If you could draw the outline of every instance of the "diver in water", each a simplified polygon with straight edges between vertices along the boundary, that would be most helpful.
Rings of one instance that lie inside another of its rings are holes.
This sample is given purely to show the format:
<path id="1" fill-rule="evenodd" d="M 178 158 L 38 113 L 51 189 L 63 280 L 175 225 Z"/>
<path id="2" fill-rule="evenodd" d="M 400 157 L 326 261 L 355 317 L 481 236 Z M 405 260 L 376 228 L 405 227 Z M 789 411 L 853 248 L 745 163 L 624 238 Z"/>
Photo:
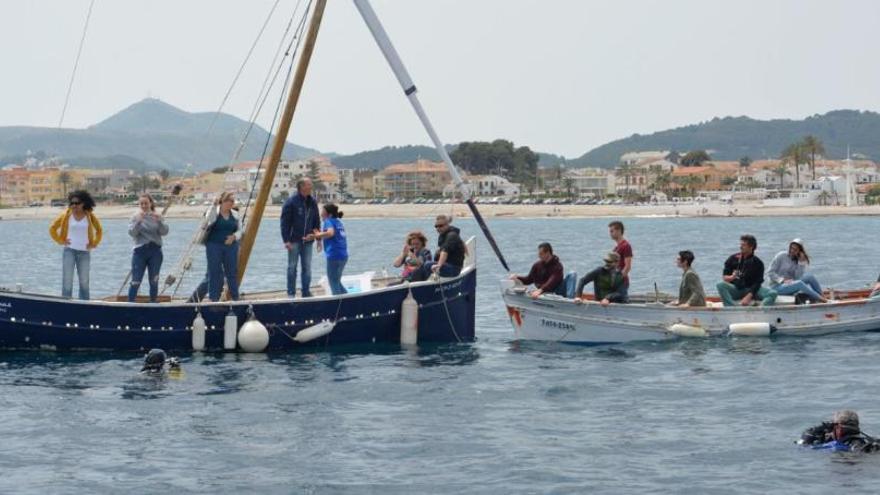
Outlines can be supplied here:
<path id="1" fill-rule="evenodd" d="M 880 441 L 860 431 L 858 414 L 850 410 L 842 410 L 834 413 L 830 422 L 824 422 L 805 431 L 797 443 L 817 449 L 824 449 L 828 450 L 867 453 L 880 451 Z"/>
<path id="2" fill-rule="evenodd" d="M 178 358 L 174 357 L 168 358 L 162 349 L 151 349 L 145 357 L 143 366 L 141 370 L 141 374 L 156 375 L 165 374 L 165 366 L 168 365 L 169 371 L 180 370 L 180 364 Z"/>

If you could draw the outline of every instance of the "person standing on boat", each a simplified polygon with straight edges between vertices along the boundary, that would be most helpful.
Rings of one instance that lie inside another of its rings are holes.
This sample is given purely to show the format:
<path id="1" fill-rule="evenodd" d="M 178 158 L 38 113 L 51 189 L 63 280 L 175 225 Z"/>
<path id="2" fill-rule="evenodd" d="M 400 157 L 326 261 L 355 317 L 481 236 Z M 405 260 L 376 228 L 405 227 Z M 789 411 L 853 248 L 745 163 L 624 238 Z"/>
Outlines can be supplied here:
<path id="1" fill-rule="evenodd" d="M 717 291 L 723 302 L 724 306 L 735 306 L 737 299 L 742 306 L 750 306 L 754 300 L 760 300 L 762 305 L 768 306 L 773 304 L 777 296 L 776 292 L 761 286 L 764 278 L 764 263 L 754 254 L 758 244 L 754 236 L 746 234 L 740 237 L 740 252 L 730 256 L 725 262 L 723 272 L 723 281 L 716 285 Z"/>
<path id="2" fill-rule="evenodd" d="M 828 302 L 822 294 L 822 288 L 815 276 L 805 272 L 811 262 L 805 250 L 801 239 L 797 238 L 790 242 L 787 251 L 781 251 L 773 258 L 767 277 L 770 283 L 770 287 L 780 295 L 794 295 L 800 293 L 805 295 L 813 302 Z"/>
<path id="3" fill-rule="evenodd" d="M 611 303 L 624 303 L 628 302 L 623 275 L 619 269 L 620 255 L 613 251 L 606 254 L 603 260 L 604 264 L 588 273 L 579 280 L 575 293 L 575 302 L 579 304 L 583 303 L 581 297 L 584 287 L 588 284 L 592 282 L 594 287 L 595 300 L 603 306 L 606 306 Z"/>
<path id="4" fill-rule="evenodd" d="M 63 246 L 62 296 L 66 298 L 72 297 L 73 274 L 75 267 L 79 280 L 79 299 L 86 300 L 90 299 L 89 288 L 90 252 L 101 242 L 103 233 L 100 222 L 93 212 L 96 202 L 86 190 L 75 190 L 68 195 L 69 206 L 66 211 L 57 217 L 50 227 L 50 235 L 55 242 Z"/>
<path id="5" fill-rule="evenodd" d="M 239 300 L 237 270 L 239 244 L 236 233 L 239 229 L 239 221 L 233 213 L 235 198 L 233 193 L 228 191 L 222 193 L 218 199 L 216 208 L 210 208 L 207 224 L 207 232 L 205 240 L 208 276 L 208 290 L 209 298 L 213 301 L 219 301 L 223 287 L 223 282 L 225 278 L 231 300 Z"/>
<path id="6" fill-rule="evenodd" d="M 296 183 L 297 193 L 286 200 L 282 208 L 280 223 L 282 240 L 288 253 L 287 284 L 287 292 L 290 297 L 295 296 L 296 290 L 297 266 L 301 262 L 301 297 L 310 297 L 312 251 L 315 238 L 313 232 L 320 229 L 318 202 L 312 195 L 312 181 L 307 178 L 301 178 Z"/>
<path id="7" fill-rule="evenodd" d="M 320 242 L 323 240 L 323 248 L 326 259 L 326 267 L 328 282 L 333 295 L 346 294 L 347 291 L 341 282 L 342 273 L 348 260 L 347 239 L 345 229 L 341 221 L 344 212 L 338 210 L 338 206 L 332 203 L 324 204 L 321 210 L 322 230 L 315 230 L 314 238 L 319 241 L 318 249 L 322 249 Z"/>
<path id="8" fill-rule="evenodd" d="M 452 217 L 445 215 L 438 215 L 435 220 L 435 228 L 438 233 L 438 249 L 435 255 L 435 260 L 421 266 L 417 271 L 413 273 L 412 280 L 417 281 L 427 280 L 433 272 L 442 277 L 454 277 L 459 275 L 462 270 L 466 251 L 466 247 L 460 236 L 460 229 L 451 225 Z"/>
<path id="9" fill-rule="evenodd" d="M 163 259 L 162 246 L 162 237 L 168 234 L 169 228 L 160 214 L 155 212 L 155 202 L 149 194 L 142 194 L 139 198 L 139 211 L 133 215 L 130 221 L 128 232 L 134 243 L 131 264 L 131 279 L 128 294 L 128 302 L 135 302 L 145 271 L 148 272 L 150 302 L 158 302 L 158 295 L 160 271 Z"/>
<path id="10" fill-rule="evenodd" d="M 544 242 L 538 245 L 538 259 L 532 266 L 527 276 L 522 276 L 515 274 L 510 274 L 510 279 L 517 281 L 525 285 L 535 284 L 535 288 L 530 294 L 532 298 L 537 299 L 542 294 L 555 292 L 564 279 L 564 269 L 558 257 L 554 255 L 552 247 L 550 243 Z"/>
<path id="11" fill-rule="evenodd" d="M 706 306 L 705 293 L 700 279 L 697 273 L 692 269 L 692 265 L 695 258 L 693 253 L 689 250 L 679 251 L 676 261 L 677 266 L 683 270 L 682 280 L 681 280 L 678 299 L 675 305 L 679 307 L 701 307 Z"/>
<path id="12" fill-rule="evenodd" d="M 619 255 L 620 259 L 618 267 L 624 279 L 624 294 L 628 293 L 630 283 L 629 274 L 632 268 L 633 254 L 632 248 L 630 244 L 624 237 L 624 224 L 620 221 L 613 221 L 608 224 L 610 237 L 616 243 L 613 251 Z"/>

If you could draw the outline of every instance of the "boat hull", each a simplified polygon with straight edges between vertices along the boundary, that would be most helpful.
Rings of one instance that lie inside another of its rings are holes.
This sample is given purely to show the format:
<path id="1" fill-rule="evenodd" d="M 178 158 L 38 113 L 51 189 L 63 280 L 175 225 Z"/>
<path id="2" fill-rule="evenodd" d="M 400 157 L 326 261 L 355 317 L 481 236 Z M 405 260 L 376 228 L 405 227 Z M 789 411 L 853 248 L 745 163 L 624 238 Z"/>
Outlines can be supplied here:
<path id="1" fill-rule="evenodd" d="M 685 325 L 708 337 L 731 335 L 731 325 L 752 324 L 765 325 L 775 335 L 813 336 L 836 333 L 880 330 L 880 300 L 856 299 L 835 303 L 807 305 L 784 305 L 765 307 L 727 307 L 679 308 L 650 303 L 642 304 L 612 304 L 606 307 L 591 301 L 576 304 L 574 300 L 553 296 L 543 296 L 536 300 L 503 284 L 502 293 L 517 340 L 559 342 L 587 345 L 602 345 L 641 341 L 663 341 L 681 338 L 672 326 Z"/>
<path id="2" fill-rule="evenodd" d="M 400 337 L 401 305 L 409 289 L 418 303 L 418 343 L 470 342 L 475 335 L 476 268 L 468 267 L 458 277 L 437 282 L 422 282 L 408 286 L 401 285 L 356 294 L 298 299 L 252 300 L 206 304 L 184 303 L 141 304 L 97 301 L 78 301 L 48 296 L 0 291 L 0 349 L 82 350 L 86 349 L 141 350 L 156 348 L 179 351 L 192 349 L 192 323 L 198 311 L 206 321 L 206 350 L 223 350 L 224 319 L 230 311 L 236 314 L 240 326 L 251 314 L 266 326 L 270 334 L 268 350 L 289 350 L 298 348 L 348 344 L 399 343 Z M 297 332 L 323 321 L 335 321 L 334 330 L 327 335 L 305 343 L 295 342 Z"/>

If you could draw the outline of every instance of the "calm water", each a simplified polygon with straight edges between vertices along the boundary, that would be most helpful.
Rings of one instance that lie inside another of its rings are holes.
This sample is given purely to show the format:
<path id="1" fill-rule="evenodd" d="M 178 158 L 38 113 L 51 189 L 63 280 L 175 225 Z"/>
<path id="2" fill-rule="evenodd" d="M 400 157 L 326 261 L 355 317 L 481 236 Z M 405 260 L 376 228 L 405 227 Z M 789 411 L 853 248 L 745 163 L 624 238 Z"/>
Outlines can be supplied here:
<path id="1" fill-rule="evenodd" d="M 182 355 L 185 374 L 180 380 L 139 377 L 140 354 L 0 353 L 0 493 L 173 492 L 346 493 L 672 493 L 827 493 L 833 490 L 875 491 L 880 475 L 880 456 L 858 458 L 801 450 L 792 443 L 801 430 L 845 406 L 860 411 L 867 432 L 880 434 L 880 333 L 808 339 L 720 339 L 597 349 L 514 344 L 496 283 L 503 273 L 483 240 L 479 240 L 478 342 L 406 351 L 395 347 L 359 348 L 291 355 Z M 723 259 L 737 249 L 739 233 L 753 232 L 766 262 L 793 237 L 802 237 L 821 281 L 828 286 L 861 286 L 872 282 L 880 269 L 880 218 L 717 219 L 631 219 L 625 224 L 636 255 L 632 289 L 676 291 L 679 273 L 672 263 L 678 249 L 691 248 L 697 255 L 695 266 L 707 286 L 718 277 Z M 499 219 L 491 224 L 512 266 L 527 271 L 538 242 L 550 239 L 567 268 L 581 273 L 594 266 L 610 246 L 604 219 Z M 23 283 L 28 290 L 60 291 L 60 249 L 49 241 L 46 221 L 1 221 L 0 234 L 7 247 L 0 254 L 0 284 Z M 433 220 L 346 220 L 352 257 L 347 271 L 382 270 L 399 251 L 403 234 L 413 226 L 429 230 Z M 106 239 L 92 258 L 92 292 L 95 297 L 116 293 L 129 265 L 125 222 L 106 221 Z M 283 288 L 285 260 L 274 219 L 266 223 L 244 287 L 253 289 Z M 166 248 L 166 268 L 171 268 L 194 223 L 174 220 Z M 199 255 L 190 288 L 205 268 Z M 459 221 L 466 234 L 476 233 L 471 221 Z M 323 274 L 324 263 L 316 257 L 315 275 Z"/>

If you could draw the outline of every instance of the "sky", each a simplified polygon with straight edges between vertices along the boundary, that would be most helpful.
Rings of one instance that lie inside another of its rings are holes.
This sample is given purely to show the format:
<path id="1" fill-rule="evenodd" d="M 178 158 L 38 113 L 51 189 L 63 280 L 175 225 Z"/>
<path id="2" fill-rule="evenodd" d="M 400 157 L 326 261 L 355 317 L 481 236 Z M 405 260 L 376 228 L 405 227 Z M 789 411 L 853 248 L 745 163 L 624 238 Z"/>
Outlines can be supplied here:
<path id="1" fill-rule="evenodd" d="M 880 2 L 869 0 L 616 0 L 373 0 L 374 7 L 418 87 L 423 104 L 444 142 L 504 138 L 536 150 L 576 157 L 601 144 L 637 133 L 648 133 L 730 115 L 758 118 L 800 118 L 841 108 L 880 111 L 880 64 L 876 63 L 880 41 Z M 96 0 L 63 127 L 85 128 L 146 97 L 155 97 L 188 111 L 216 111 L 275 0 Z M 388 145 L 430 144 L 351 0 L 329 0 L 289 140 L 326 152 L 351 153 Z M 0 89 L 0 125 L 57 126 L 90 0 L 0 0 L 0 60 L 3 68 Z M 223 110 L 247 120 L 296 0 L 282 0 Z M 257 122 L 267 126 L 272 114 L 266 111 Z"/>

